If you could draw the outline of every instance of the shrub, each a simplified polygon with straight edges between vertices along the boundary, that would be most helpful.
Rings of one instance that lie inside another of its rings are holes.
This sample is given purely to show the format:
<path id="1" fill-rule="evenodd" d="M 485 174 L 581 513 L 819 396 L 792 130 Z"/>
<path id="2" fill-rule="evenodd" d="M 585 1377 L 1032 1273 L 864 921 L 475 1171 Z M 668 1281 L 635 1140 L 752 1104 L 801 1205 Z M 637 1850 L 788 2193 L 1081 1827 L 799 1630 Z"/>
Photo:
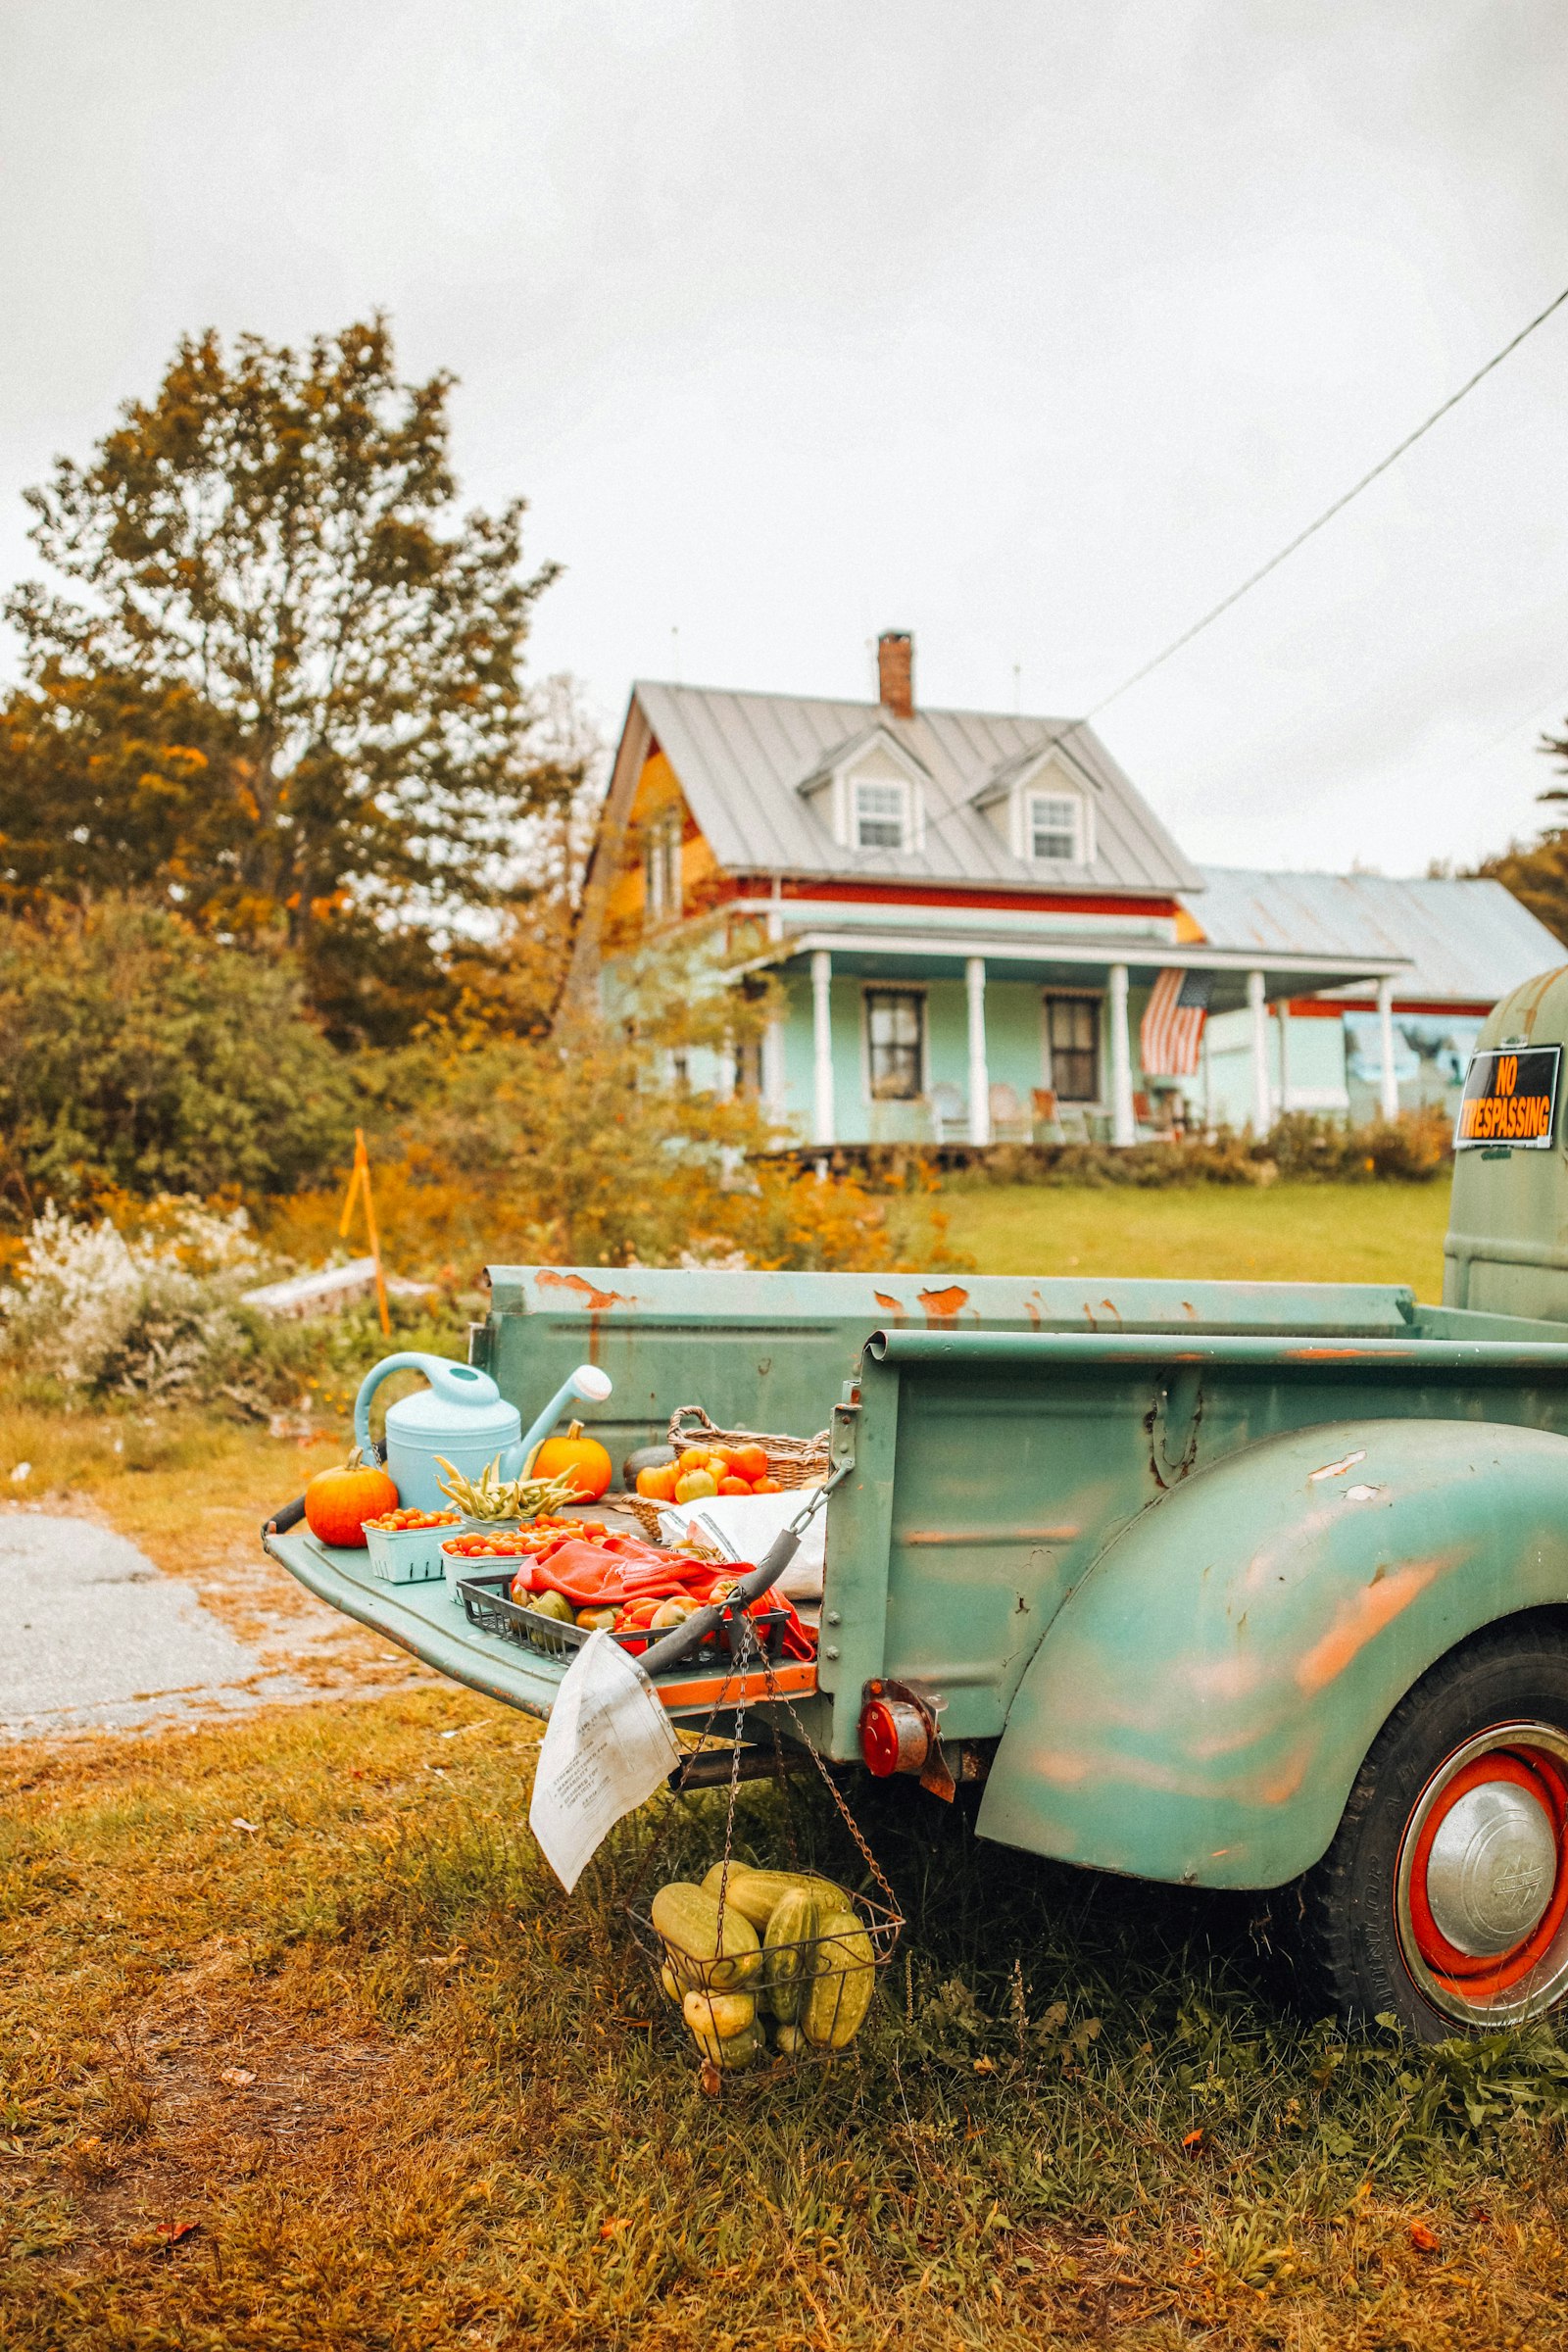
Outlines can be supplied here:
<path id="1" fill-rule="evenodd" d="M 55 1379 L 63 1388 L 96 1396 L 119 1394 L 169 1402 L 209 1396 L 236 1379 L 253 1349 L 235 1306 L 241 1293 L 262 1279 L 263 1262 L 243 1208 L 216 1214 L 192 1200 L 159 1201 L 147 1232 L 131 1239 L 111 1219 L 75 1224 L 50 1204 L 34 1224 L 17 1264 L 15 1281 L 0 1291 L 5 1352 L 27 1369 Z"/>
<path id="2" fill-rule="evenodd" d="M 146 1200 L 161 1194 L 211 1196 L 224 1190 L 285 1191 L 316 1176 L 345 1150 L 353 1129 L 351 1086 L 343 1064 L 301 1012 L 300 982 L 282 956 L 214 942 L 167 911 L 112 900 L 83 909 L 53 907 L 35 915 L 0 917 L 0 1133 L 6 1152 L 5 1193 L 13 1216 L 25 1223 L 49 1198 L 67 1206 L 89 1205 L 113 1187 Z"/>

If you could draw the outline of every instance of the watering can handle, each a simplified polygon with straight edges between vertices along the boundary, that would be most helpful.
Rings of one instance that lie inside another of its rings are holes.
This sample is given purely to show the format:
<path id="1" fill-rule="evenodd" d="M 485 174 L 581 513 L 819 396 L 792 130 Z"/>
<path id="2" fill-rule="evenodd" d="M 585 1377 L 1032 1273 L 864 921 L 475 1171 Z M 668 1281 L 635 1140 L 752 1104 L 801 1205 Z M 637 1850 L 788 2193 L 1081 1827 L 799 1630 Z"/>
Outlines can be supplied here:
<path id="1" fill-rule="evenodd" d="M 432 1389 L 446 1400 L 459 1404 L 489 1404 L 498 1400 L 500 1393 L 492 1377 L 474 1368 L 429 1353 L 406 1350 L 383 1359 L 367 1374 L 357 1395 L 354 1418 L 355 1439 L 362 1451 L 368 1454 L 371 1445 L 369 1418 L 370 1400 L 378 1385 L 393 1372 L 409 1368 L 424 1374 Z"/>
<path id="2" fill-rule="evenodd" d="M 534 1451 L 573 1401 L 603 1402 L 612 1391 L 612 1379 L 597 1366 L 581 1364 L 571 1373 L 521 1438 L 517 1450 L 519 1473 L 524 1474 Z"/>

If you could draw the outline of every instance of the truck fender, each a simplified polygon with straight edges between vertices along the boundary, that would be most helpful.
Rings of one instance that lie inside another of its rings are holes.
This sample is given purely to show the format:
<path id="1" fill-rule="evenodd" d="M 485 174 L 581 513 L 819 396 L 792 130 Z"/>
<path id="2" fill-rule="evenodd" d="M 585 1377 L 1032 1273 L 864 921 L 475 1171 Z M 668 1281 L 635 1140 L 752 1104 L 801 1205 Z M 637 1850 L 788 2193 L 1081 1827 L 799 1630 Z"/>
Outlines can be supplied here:
<path id="1" fill-rule="evenodd" d="M 1324 1424 L 1262 1441 L 1184 1479 L 1114 1537 L 1059 1609 L 1020 1682 L 988 1778 L 976 1827 L 983 1836 L 1038 1854 L 1149 1879 L 1217 1887 L 1277 1886 L 1313 1865 L 1330 1845 L 1362 1759 L 1395 1705 L 1431 1664 L 1481 1627 L 1523 1610 L 1568 1600 L 1568 1438 L 1526 1427 L 1458 1420 L 1400 1419 Z"/>

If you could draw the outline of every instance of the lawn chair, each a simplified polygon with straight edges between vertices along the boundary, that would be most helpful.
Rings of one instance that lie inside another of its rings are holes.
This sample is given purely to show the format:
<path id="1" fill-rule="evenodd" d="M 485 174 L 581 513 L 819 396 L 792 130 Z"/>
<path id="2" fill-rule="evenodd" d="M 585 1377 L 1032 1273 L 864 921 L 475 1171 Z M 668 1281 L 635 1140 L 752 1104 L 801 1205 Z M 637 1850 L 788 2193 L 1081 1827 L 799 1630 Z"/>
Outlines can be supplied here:
<path id="1" fill-rule="evenodd" d="M 990 1128 L 993 1142 L 1027 1142 L 1031 1140 L 1032 1126 L 1013 1088 L 1004 1081 L 992 1083 L 989 1090 Z"/>
<path id="2" fill-rule="evenodd" d="M 1056 1095 L 1053 1089 L 1037 1088 L 1032 1090 L 1031 1100 L 1033 1118 L 1033 1140 L 1042 1143 L 1056 1143 L 1062 1139 Z"/>
<path id="3" fill-rule="evenodd" d="M 968 1132 L 967 1104 L 958 1089 L 949 1082 L 942 1082 L 931 1089 L 928 1100 L 934 1141 L 939 1145 L 966 1141 Z"/>

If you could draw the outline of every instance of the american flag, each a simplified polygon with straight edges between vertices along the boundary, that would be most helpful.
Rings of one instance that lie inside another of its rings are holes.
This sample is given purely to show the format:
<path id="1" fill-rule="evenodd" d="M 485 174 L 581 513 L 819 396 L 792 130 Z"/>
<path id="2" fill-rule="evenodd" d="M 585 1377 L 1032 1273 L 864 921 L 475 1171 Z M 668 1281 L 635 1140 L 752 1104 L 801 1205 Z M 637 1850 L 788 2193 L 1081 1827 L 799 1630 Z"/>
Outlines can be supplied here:
<path id="1" fill-rule="evenodd" d="M 1160 972 L 1152 991 L 1140 1027 L 1140 1056 L 1145 1075 L 1162 1077 L 1187 1077 L 1197 1072 L 1202 1034 L 1213 984 L 1213 973 L 1200 970 L 1167 969 Z"/>

